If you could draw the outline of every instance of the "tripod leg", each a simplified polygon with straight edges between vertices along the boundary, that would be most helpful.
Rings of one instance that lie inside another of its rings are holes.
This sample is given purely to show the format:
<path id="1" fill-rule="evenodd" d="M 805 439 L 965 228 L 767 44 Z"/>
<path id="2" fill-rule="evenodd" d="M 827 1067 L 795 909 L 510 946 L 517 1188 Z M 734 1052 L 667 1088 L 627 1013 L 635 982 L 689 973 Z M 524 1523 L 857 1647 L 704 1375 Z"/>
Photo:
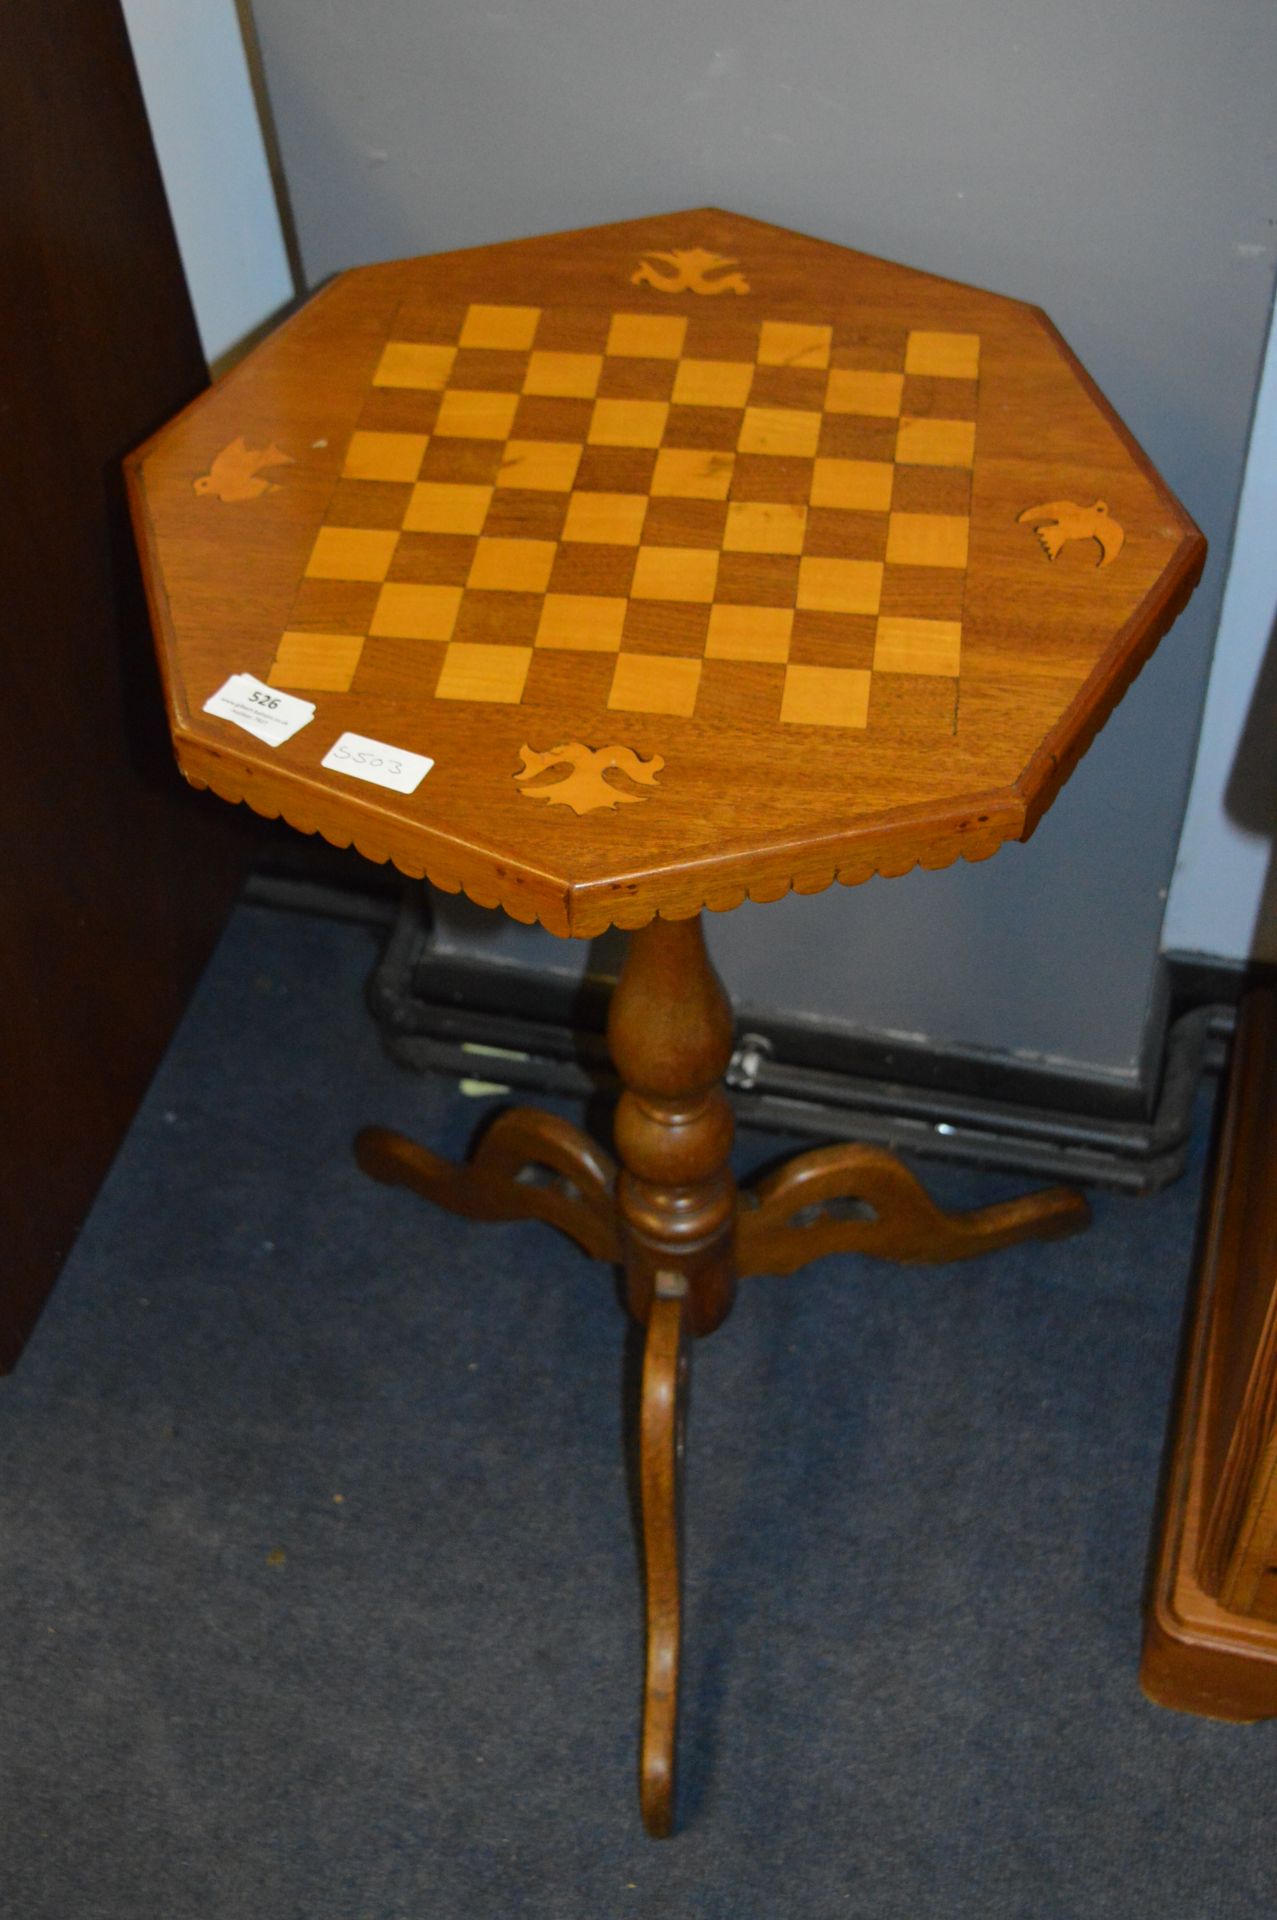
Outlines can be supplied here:
<path id="1" fill-rule="evenodd" d="M 640 1761 L 640 1801 L 645 1826 L 652 1837 L 667 1837 L 673 1825 L 681 1627 L 681 1488 L 688 1357 L 684 1291 L 664 1293 L 660 1277 L 648 1322 L 643 1370 L 640 1432 L 643 1535 L 646 1588 L 646 1657 Z"/>

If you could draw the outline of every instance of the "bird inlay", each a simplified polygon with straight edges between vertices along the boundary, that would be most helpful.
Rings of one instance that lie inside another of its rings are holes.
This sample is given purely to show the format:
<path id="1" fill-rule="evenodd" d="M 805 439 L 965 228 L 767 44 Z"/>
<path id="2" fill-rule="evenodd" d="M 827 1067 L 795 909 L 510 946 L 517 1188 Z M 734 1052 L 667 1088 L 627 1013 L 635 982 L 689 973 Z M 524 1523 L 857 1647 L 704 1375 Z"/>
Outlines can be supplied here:
<path id="1" fill-rule="evenodd" d="M 1100 548 L 1097 569 L 1108 565 L 1118 557 L 1125 539 L 1124 529 L 1112 518 L 1106 501 L 1097 499 L 1090 507 L 1084 507 L 1066 500 L 1049 502 L 1023 510 L 1017 517 L 1018 524 L 1032 524 L 1040 544 L 1050 560 L 1054 561 L 1067 541 L 1092 538 Z"/>

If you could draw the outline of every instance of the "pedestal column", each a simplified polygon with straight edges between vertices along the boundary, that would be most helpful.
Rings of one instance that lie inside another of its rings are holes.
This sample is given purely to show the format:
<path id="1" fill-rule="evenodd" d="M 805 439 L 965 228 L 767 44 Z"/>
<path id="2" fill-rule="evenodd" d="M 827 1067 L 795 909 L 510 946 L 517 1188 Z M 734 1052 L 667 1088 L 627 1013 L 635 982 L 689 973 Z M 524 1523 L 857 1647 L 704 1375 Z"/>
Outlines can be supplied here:
<path id="1" fill-rule="evenodd" d="M 737 1199 L 728 1163 L 735 1123 L 721 1083 L 732 1053 L 731 1006 L 706 952 L 700 916 L 674 922 L 657 918 L 631 935 L 630 947 L 610 1009 L 607 1040 L 624 1089 L 615 1114 L 614 1141 L 622 1165 L 617 1198 L 630 1310 L 642 1324 L 648 1321 L 659 1274 L 666 1292 L 681 1279 L 689 1331 L 699 1337 L 721 1324 L 734 1300 L 733 1248 Z"/>

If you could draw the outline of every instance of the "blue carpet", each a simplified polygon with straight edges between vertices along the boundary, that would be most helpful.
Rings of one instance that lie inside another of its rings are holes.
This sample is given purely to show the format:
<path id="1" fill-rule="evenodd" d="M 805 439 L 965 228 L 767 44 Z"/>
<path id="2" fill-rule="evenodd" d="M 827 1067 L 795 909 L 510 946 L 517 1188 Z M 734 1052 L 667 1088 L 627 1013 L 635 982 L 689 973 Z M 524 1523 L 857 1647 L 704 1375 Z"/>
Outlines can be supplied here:
<path id="1" fill-rule="evenodd" d="M 388 1065 L 362 1003 L 374 945 L 363 929 L 239 910 L 17 1373 L 0 1387 L 1 1910 L 25 1920 L 465 1920 L 720 1917 L 1241 1920 L 1271 1913 L 1277 1724 L 1234 1729 L 1153 1708 L 1137 1689 L 1141 1593 L 1202 1170 L 1151 1202 L 1100 1197 L 1089 1236 L 932 1272 L 832 1259 L 792 1279 L 748 1282 L 733 1319 L 696 1351 L 689 1453 L 688 1631 L 680 1837 L 650 1843 L 636 1817 L 634 1755 L 642 1627 L 620 1426 L 627 1336 L 611 1277 L 540 1225 L 473 1228 L 360 1176 L 349 1143 L 364 1122 L 386 1122 L 455 1152 L 490 1105 Z M 994 1198 L 1015 1184 L 946 1171 L 931 1182 L 950 1202 Z"/>

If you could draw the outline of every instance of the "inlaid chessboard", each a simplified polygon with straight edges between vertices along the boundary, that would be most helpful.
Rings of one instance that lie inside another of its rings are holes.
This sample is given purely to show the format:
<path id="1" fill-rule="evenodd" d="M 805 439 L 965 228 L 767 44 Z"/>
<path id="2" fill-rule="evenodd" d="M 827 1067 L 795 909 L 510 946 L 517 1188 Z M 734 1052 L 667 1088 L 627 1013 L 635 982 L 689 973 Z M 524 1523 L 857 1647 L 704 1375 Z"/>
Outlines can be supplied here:
<path id="1" fill-rule="evenodd" d="M 560 933 L 580 935 L 909 869 L 989 856 L 1005 839 L 1026 837 L 1192 588 L 1202 563 L 1202 539 L 1043 314 L 1018 302 L 716 209 L 703 209 L 359 268 L 335 277 L 130 462 L 130 485 L 178 758 L 191 781 Z M 352 760 L 352 738 L 384 774 L 406 754 L 429 769 L 400 791 Z M 262 708 L 278 691 L 297 700 L 287 738 L 256 737 Z M 226 714 L 219 696 L 245 676 L 258 682 L 254 724 Z"/>
<path id="2" fill-rule="evenodd" d="M 269 673 L 272 684 L 297 692 L 399 693 L 504 706 L 552 701 L 570 671 L 578 693 L 617 713 L 750 719 L 793 726 L 864 729 L 895 716 L 952 733 L 960 671 L 981 341 L 975 332 L 753 317 L 713 308 L 681 313 L 487 304 L 447 307 L 404 302 L 391 326 Z"/>

